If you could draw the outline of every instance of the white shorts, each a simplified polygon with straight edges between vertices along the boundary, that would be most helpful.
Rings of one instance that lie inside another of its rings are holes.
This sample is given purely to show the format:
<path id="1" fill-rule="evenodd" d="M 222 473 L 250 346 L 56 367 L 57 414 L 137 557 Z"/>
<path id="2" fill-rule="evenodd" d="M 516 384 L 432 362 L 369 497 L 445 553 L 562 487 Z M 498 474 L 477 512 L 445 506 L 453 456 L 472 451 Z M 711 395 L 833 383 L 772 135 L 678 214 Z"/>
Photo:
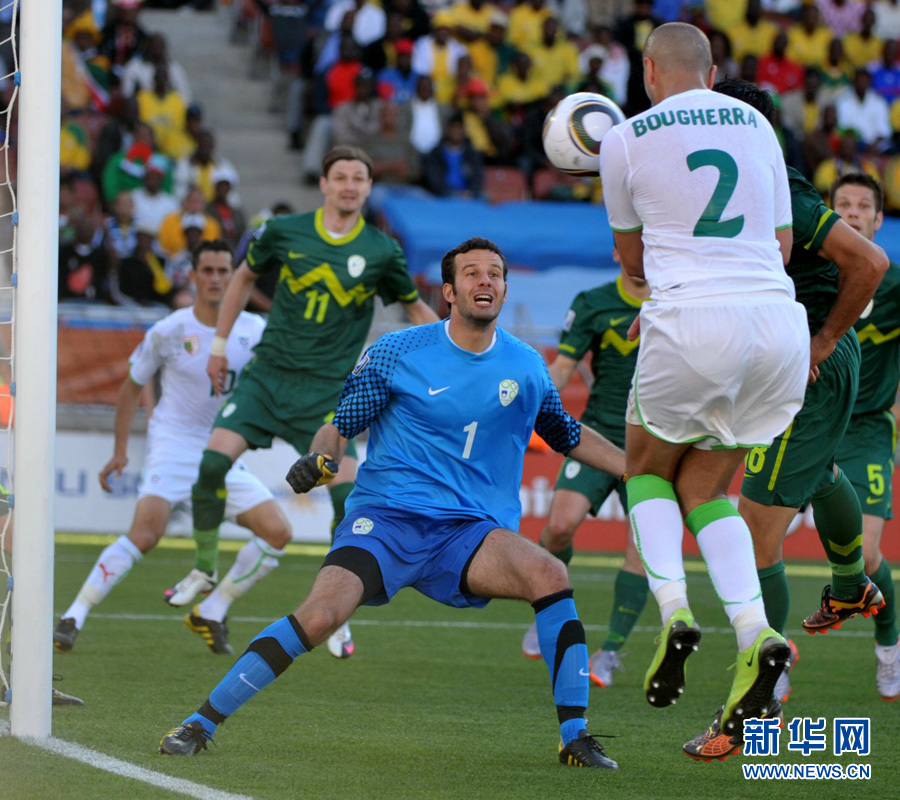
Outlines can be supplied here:
<path id="1" fill-rule="evenodd" d="M 655 436 L 672 443 L 691 443 L 702 449 L 766 446 L 786 429 L 803 404 L 809 369 L 810 336 L 804 307 L 781 294 L 762 293 L 750 302 L 727 303 L 731 298 L 708 299 L 701 302 L 673 304 L 645 303 L 641 312 L 641 342 L 626 415 L 628 424 L 639 424 Z"/>
<path id="2" fill-rule="evenodd" d="M 156 436 L 147 436 L 147 449 L 138 499 L 147 496 L 161 497 L 173 504 L 183 504 L 190 508 L 191 500 L 191 487 L 197 480 L 203 447 L 198 448 L 182 440 Z M 274 497 L 266 487 L 239 459 L 228 472 L 226 478 L 227 499 L 225 517 L 231 519 Z"/>

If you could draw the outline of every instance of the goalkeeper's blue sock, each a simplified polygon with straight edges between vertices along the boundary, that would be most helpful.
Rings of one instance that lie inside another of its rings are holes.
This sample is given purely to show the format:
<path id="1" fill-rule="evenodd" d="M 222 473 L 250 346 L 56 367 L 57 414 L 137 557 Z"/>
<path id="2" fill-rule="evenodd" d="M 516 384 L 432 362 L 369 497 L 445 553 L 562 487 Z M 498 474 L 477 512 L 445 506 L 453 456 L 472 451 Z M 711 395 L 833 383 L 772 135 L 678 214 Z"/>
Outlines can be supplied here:
<path id="1" fill-rule="evenodd" d="M 578 618 L 571 588 L 536 600 L 532 605 L 535 610 L 538 637 L 541 651 L 550 673 L 551 683 L 559 721 L 561 737 L 564 746 L 586 728 L 585 714 L 588 703 L 589 681 L 589 661 L 583 626 Z"/>
<path id="2" fill-rule="evenodd" d="M 210 736 L 215 732 L 217 726 L 282 673 L 296 658 L 312 649 L 307 636 L 293 615 L 288 615 L 270 625 L 258 634 L 209 696 L 208 700 L 198 711 L 183 722 L 199 721 Z"/>

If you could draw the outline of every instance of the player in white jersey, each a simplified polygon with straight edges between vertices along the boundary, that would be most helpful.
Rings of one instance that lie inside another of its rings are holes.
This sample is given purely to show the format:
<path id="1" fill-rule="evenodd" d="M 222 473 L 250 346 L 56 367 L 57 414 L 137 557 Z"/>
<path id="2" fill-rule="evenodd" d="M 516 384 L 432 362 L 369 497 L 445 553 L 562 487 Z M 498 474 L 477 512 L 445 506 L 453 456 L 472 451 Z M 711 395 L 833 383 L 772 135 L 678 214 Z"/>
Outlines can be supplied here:
<path id="1" fill-rule="evenodd" d="M 98 476 L 104 491 L 112 491 L 108 478 L 114 472 L 120 476 L 127 463 L 127 440 L 143 386 L 161 370 L 162 396 L 148 423 L 147 450 L 137 506 L 130 531 L 105 548 L 71 606 L 63 615 L 54 632 L 55 647 L 62 652 L 71 650 L 89 612 L 163 536 L 175 503 L 190 503 L 191 489 L 211 427 L 223 399 L 211 393 L 206 368 L 221 299 L 234 272 L 231 249 L 224 241 L 202 242 L 195 253 L 190 276 L 197 292 L 193 306 L 174 312 L 151 327 L 131 357 L 129 374 L 120 389 L 116 410 L 114 455 Z M 238 460 L 227 475 L 227 514 L 254 534 L 240 551 L 228 574 L 213 592 L 184 618 L 188 629 L 202 636 L 213 653 L 232 654 L 224 618 L 231 603 L 276 567 L 291 534 L 289 523 L 266 487 Z M 233 391 L 237 373 L 252 357 L 252 349 L 259 340 L 265 323 L 258 317 L 242 311 L 228 345 L 229 371 L 225 395 Z"/>
<path id="2" fill-rule="evenodd" d="M 647 279 L 653 293 L 639 316 L 641 343 L 626 419 L 627 487 L 630 520 L 652 590 L 660 606 L 664 631 L 643 685 L 649 702 L 661 708 L 676 702 L 684 688 L 684 662 L 701 638 L 687 601 L 682 553 L 683 522 L 696 537 L 713 583 L 737 634 L 739 654 L 734 682 L 723 711 L 722 730 L 740 737 L 744 719 L 774 713 L 772 689 L 790 653 L 786 641 L 768 625 L 760 592 L 750 533 L 725 493 L 748 447 L 770 444 L 799 410 L 811 368 L 808 323 L 784 268 L 792 243 L 790 194 L 784 162 L 772 126 L 748 105 L 710 92 L 715 76 L 708 41 L 699 29 L 679 22 L 655 28 L 644 49 L 644 82 L 653 107 L 616 127 L 603 140 L 599 164 L 610 222 L 626 272 Z"/>

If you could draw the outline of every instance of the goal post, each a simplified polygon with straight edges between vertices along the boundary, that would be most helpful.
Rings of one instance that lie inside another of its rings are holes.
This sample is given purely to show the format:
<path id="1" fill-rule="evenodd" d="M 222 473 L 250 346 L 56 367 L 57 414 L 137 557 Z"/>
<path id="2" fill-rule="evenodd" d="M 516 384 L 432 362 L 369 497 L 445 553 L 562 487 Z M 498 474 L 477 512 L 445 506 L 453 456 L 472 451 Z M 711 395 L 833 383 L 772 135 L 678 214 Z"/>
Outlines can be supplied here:
<path id="1" fill-rule="evenodd" d="M 12 485 L 15 501 L 14 518 L 11 685 L 13 689 L 10 707 L 11 734 L 18 737 L 49 737 L 51 730 L 53 591 L 54 446 L 56 423 L 56 402 L 58 243 L 62 5 L 58 0 L 28 0 L 20 7 L 19 114 L 17 193 L 18 218 L 14 315 L 15 444 Z"/>

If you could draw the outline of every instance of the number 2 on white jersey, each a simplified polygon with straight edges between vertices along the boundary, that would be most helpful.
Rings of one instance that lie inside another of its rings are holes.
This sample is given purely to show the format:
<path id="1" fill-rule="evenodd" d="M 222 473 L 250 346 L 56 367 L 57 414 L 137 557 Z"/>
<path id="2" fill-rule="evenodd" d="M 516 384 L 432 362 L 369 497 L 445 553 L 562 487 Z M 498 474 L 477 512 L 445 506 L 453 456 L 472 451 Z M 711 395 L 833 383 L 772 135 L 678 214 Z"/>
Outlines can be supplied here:
<path id="1" fill-rule="evenodd" d="M 463 431 L 467 433 L 466 443 L 465 444 L 462 455 L 462 459 L 469 459 L 470 457 L 478 424 L 477 420 L 473 422 L 463 428 Z"/>

